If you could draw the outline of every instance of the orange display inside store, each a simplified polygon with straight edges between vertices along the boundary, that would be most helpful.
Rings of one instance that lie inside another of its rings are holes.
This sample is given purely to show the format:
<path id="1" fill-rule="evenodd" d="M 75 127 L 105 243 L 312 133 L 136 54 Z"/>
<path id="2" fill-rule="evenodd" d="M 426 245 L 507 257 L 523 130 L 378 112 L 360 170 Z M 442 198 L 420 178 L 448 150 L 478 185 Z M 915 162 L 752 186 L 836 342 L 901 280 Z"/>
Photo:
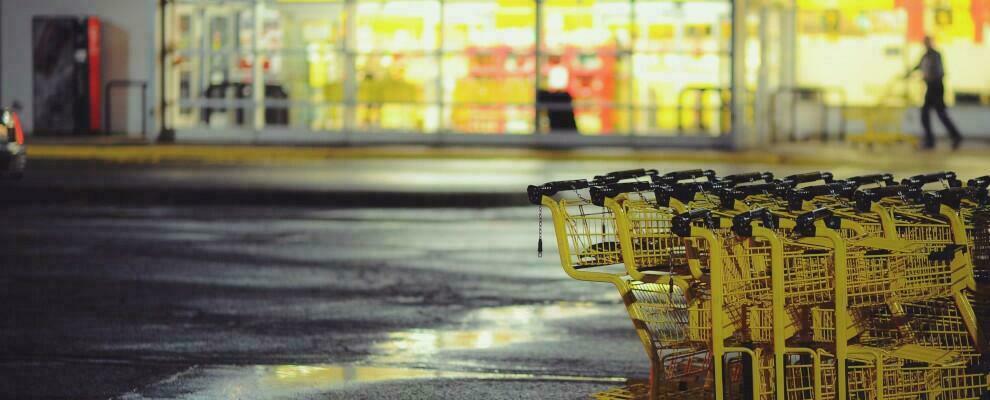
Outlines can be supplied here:
<path id="1" fill-rule="evenodd" d="M 533 119 L 534 92 L 532 83 L 535 67 L 535 58 L 532 51 L 515 51 L 508 46 L 487 47 L 468 47 L 465 51 L 468 62 L 467 76 L 457 80 L 452 95 L 454 104 L 452 112 L 453 129 L 470 133 L 500 133 L 511 132 L 512 124 L 522 125 L 529 124 Z"/>
<path id="2" fill-rule="evenodd" d="M 591 51 L 581 50 L 573 46 L 569 46 L 564 49 L 562 61 L 568 70 L 570 78 L 568 85 L 568 91 L 578 105 L 575 108 L 575 116 L 580 130 L 585 133 L 600 133 L 609 134 L 613 132 L 615 111 L 611 105 L 616 102 L 616 59 L 617 49 L 613 46 L 601 46 Z M 582 102 L 591 106 L 581 106 Z"/>

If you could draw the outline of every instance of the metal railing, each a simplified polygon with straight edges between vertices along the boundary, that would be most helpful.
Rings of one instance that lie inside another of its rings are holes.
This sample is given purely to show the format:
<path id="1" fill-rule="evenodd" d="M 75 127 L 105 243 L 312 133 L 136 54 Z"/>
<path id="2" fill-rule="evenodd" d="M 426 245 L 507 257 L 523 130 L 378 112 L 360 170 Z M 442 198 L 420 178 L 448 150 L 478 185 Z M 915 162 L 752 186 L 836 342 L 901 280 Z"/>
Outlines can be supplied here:
<path id="1" fill-rule="evenodd" d="M 829 140 L 829 114 L 832 109 L 838 109 L 839 113 L 838 140 L 844 140 L 846 135 L 847 121 L 845 113 L 846 103 L 846 95 L 844 90 L 840 88 L 806 87 L 782 87 L 771 95 L 768 111 L 771 142 L 778 142 L 780 129 L 777 118 L 779 98 L 784 95 L 790 95 L 791 99 L 789 108 L 791 119 L 790 128 L 786 138 L 792 142 L 797 140 L 798 126 L 798 110 L 799 100 L 815 102 L 819 105 L 820 115 L 818 136 L 820 140 L 825 141 Z M 838 106 L 831 106 L 827 99 L 830 94 L 838 97 Z"/>
<path id="2" fill-rule="evenodd" d="M 141 106 L 140 110 L 142 127 L 141 130 L 141 138 L 147 139 L 147 116 L 148 112 L 147 103 L 147 96 L 148 82 L 143 80 L 112 80 L 106 83 L 104 93 L 104 134 L 111 134 L 112 108 L 111 109 L 112 90 L 115 88 L 126 88 L 139 87 L 141 91 Z"/>
<path id="3" fill-rule="evenodd" d="M 711 110 L 711 107 L 705 107 L 705 102 L 709 94 L 715 94 L 719 96 L 720 105 L 718 108 L 718 117 L 715 122 L 719 124 L 719 133 L 724 135 L 727 131 L 727 125 L 731 126 L 731 88 L 712 86 L 697 86 L 682 89 L 678 95 L 677 110 L 677 128 L 679 133 L 685 133 L 685 127 L 684 115 L 685 107 L 685 98 L 687 94 L 693 93 L 697 94 L 695 106 L 692 109 L 695 113 L 696 128 L 700 131 L 705 131 L 709 128 L 705 125 L 705 110 Z"/>

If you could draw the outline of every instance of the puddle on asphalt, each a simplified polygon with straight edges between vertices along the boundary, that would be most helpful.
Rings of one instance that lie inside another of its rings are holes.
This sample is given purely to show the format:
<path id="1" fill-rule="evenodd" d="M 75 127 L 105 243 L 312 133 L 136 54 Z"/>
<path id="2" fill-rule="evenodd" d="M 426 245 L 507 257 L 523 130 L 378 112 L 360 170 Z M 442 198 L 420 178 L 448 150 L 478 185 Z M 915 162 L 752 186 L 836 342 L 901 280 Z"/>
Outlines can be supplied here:
<path id="1" fill-rule="evenodd" d="M 331 387 L 348 383 L 367 383 L 385 381 L 433 378 L 464 378 L 471 374 L 446 371 L 352 365 L 317 365 L 313 366 L 301 365 L 280 365 L 272 368 L 269 378 L 281 385 L 294 386 L 298 385 L 316 387 Z"/>
<path id="2" fill-rule="evenodd" d="M 518 374 L 491 372 L 470 372 L 409 368 L 401 368 L 354 364 L 325 364 L 321 365 L 294 365 L 216 366 L 190 369 L 148 388 L 150 397 L 134 391 L 119 397 L 124 400 L 141 400 L 164 397 L 180 399 L 238 399 L 243 400 L 281 398 L 311 398 L 334 391 L 343 390 L 350 386 L 391 382 L 438 379 L 466 379 L 499 381 L 546 381 L 590 383 L 612 385 L 625 383 L 627 379 L 618 377 L 592 377 L 557 375 Z M 390 391 L 398 398 L 402 397 L 403 386 L 386 390 L 386 394 Z"/>
<path id="3" fill-rule="evenodd" d="M 443 351 L 468 350 L 483 350 L 530 342 L 558 340 L 561 333 L 551 329 L 546 323 L 557 320 L 595 316 L 605 313 L 609 310 L 595 303 L 564 302 L 544 305 L 522 305 L 480 309 L 467 314 L 461 323 L 464 328 L 416 329 L 390 333 L 385 341 L 377 343 L 373 348 L 375 355 L 370 359 L 374 362 L 385 363 L 394 363 L 422 361 Z"/>
<path id="4" fill-rule="evenodd" d="M 475 310 L 465 316 L 460 325 L 464 328 L 419 329 L 395 332 L 373 347 L 375 355 L 362 362 L 347 364 L 279 365 L 210 367 L 185 374 L 180 378 L 167 380 L 155 386 L 166 392 L 177 389 L 189 395 L 182 398 L 239 398 L 243 399 L 305 396 L 309 394 L 339 390 L 349 385 L 370 384 L 397 381 L 443 379 L 510 380 L 555 381 L 612 384 L 624 384 L 627 379 L 620 377 L 594 377 L 493 372 L 476 372 L 421 368 L 407 368 L 394 366 L 402 363 L 428 364 L 432 357 L 443 357 L 442 352 L 458 350 L 481 350 L 501 348 L 524 343 L 558 340 L 560 328 L 554 328 L 546 322 L 577 318 L 592 317 L 614 311 L 614 307 L 593 303 L 555 303 L 543 305 L 510 306 Z M 134 393 L 129 399 L 144 399 L 141 395 Z"/>
<path id="5" fill-rule="evenodd" d="M 543 380 L 597 382 L 626 382 L 625 378 L 611 377 L 590 377 L 500 373 L 446 371 L 440 370 L 353 365 L 283 365 L 271 367 L 270 383 L 287 386 L 330 389 L 342 385 L 347 384 L 420 379 L 479 379 L 502 380 Z"/>

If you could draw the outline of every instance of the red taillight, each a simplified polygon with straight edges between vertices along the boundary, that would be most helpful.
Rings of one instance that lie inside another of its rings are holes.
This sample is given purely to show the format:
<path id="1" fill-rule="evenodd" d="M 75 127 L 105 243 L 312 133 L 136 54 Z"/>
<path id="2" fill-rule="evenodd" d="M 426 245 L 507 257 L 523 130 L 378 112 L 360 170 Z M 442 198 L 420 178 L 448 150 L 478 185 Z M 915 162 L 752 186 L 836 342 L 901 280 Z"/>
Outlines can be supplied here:
<path id="1" fill-rule="evenodd" d="M 11 112 L 15 126 L 15 132 L 16 140 L 18 144 L 23 145 L 24 143 L 24 135 L 21 123 L 19 116 L 16 112 L 11 111 Z"/>

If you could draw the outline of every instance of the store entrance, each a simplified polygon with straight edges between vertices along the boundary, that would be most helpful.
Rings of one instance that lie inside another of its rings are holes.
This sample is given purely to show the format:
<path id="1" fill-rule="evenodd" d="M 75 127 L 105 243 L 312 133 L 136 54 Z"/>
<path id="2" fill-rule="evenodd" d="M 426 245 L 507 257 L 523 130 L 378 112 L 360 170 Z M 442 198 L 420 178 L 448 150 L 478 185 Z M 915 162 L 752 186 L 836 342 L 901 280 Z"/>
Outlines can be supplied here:
<path id="1" fill-rule="evenodd" d="M 197 123 L 215 128 L 245 126 L 250 126 L 253 119 L 250 82 L 252 76 L 250 66 L 253 42 L 254 10 L 250 3 L 224 3 L 211 5 L 177 4 L 174 11 L 178 26 L 173 35 L 173 44 L 178 50 L 171 58 L 170 79 L 178 84 L 169 88 L 178 104 L 171 116 L 172 122 L 181 125 Z"/>

